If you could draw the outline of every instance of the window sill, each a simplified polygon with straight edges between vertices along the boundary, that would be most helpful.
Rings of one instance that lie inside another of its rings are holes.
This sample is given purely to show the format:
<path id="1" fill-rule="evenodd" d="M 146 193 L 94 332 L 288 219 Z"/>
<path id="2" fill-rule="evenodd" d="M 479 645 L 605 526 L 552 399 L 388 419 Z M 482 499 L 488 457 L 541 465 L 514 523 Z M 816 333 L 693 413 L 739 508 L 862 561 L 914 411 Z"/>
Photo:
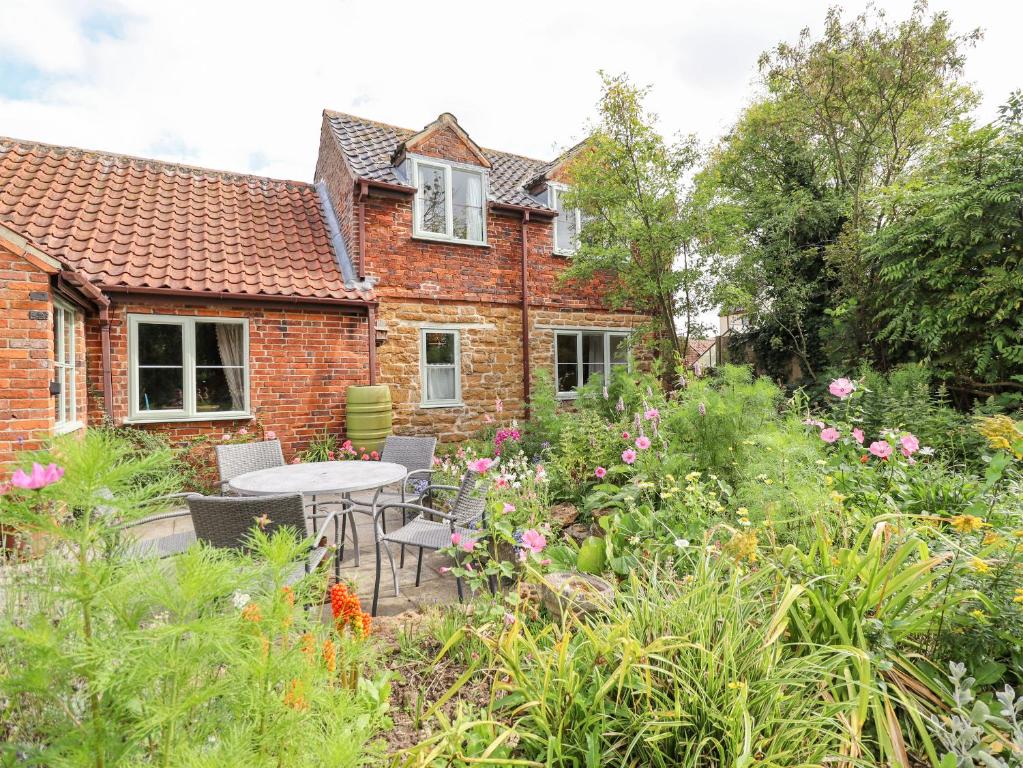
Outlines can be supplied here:
<path id="1" fill-rule="evenodd" d="M 553 251 L 553 255 L 564 258 L 571 257 L 577 251 L 573 250 L 555 249 Z"/>
<path id="2" fill-rule="evenodd" d="M 574 400 L 578 398 L 578 392 L 563 392 L 555 394 L 558 400 Z"/>
<path id="3" fill-rule="evenodd" d="M 419 408 L 424 409 L 455 408 L 464 408 L 465 406 L 464 402 L 458 401 L 447 401 L 441 402 L 420 403 Z"/>
<path id="4" fill-rule="evenodd" d="M 148 416 L 136 415 L 124 419 L 123 424 L 181 423 L 194 422 L 250 420 L 254 417 L 248 413 L 233 412 L 221 414 L 208 414 L 191 416 L 175 415 L 158 415 Z"/>
<path id="5" fill-rule="evenodd" d="M 62 435 L 71 433 L 79 430 L 84 427 L 84 423 L 78 421 L 55 425 L 54 432 L 55 435 Z"/>
<path id="6" fill-rule="evenodd" d="M 422 233 L 417 233 L 412 236 L 412 240 L 416 241 L 449 245 L 462 246 L 484 249 L 489 249 L 491 246 L 486 242 L 480 242 L 454 239 L 443 236 L 433 236 Z"/>

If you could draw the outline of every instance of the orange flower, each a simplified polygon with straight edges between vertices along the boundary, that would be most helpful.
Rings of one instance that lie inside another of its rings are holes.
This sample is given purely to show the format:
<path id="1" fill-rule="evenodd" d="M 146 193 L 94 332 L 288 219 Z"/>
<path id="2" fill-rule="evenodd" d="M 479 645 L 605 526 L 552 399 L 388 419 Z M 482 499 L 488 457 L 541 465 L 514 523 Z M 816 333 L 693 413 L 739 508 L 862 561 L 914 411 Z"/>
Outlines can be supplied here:
<path id="1" fill-rule="evenodd" d="M 333 674 L 336 668 L 336 648 L 332 639 L 328 638 L 323 645 L 322 654 L 328 673 Z"/>
<path id="2" fill-rule="evenodd" d="M 289 607 L 293 607 L 295 603 L 295 598 L 293 590 L 290 586 L 282 586 L 282 592 L 284 596 L 284 600 Z"/>
<path id="3" fill-rule="evenodd" d="M 305 698 L 304 693 L 305 686 L 303 681 L 296 678 L 290 681 L 289 687 L 284 697 L 284 704 L 296 710 L 303 710 L 308 708 L 308 704 Z"/>
<path id="4" fill-rule="evenodd" d="M 360 615 L 360 620 L 361 636 L 365 638 L 369 637 L 371 630 L 371 617 L 369 613 L 363 611 Z"/>
<path id="5" fill-rule="evenodd" d="M 356 623 L 363 612 L 358 597 L 343 584 L 334 584 L 331 588 L 330 594 L 332 614 L 335 620 L 335 624 L 338 632 L 343 632 L 344 628 L 350 625 L 354 628 Z"/>
<path id="6" fill-rule="evenodd" d="M 300 650 L 307 658 L 311 659 L 315 652 L 316 640 L 313 634 L 309 632 L 307 632 L 302 635 L 300 643 Z"/>
<path id="7" fill-rule="evenodd" d="M 262 615 L 260 606 L 255 603 L 249 603 L 242 609 L 242 618 L 246 621 L 257 623 L 262 620 Z"/>

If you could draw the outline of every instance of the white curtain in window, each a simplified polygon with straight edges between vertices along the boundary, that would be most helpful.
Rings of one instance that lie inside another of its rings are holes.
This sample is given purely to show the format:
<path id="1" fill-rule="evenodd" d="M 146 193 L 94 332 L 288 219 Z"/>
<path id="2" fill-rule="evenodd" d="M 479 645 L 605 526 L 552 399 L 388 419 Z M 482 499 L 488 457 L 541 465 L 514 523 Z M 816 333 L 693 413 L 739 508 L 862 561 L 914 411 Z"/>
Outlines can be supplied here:
<path id="1" fill-rule="evenodd" d="M 456 398 L 455 371 L 453 367 L 431 367 L 427 368 L 427 401 L 452 401 Z"/>
<path id="2" fill-rule="evenodd" d="M 483 200 L 482 179 L 480 175 L 471 174 L 467 178 L 467 207 L 466 211 L 467 219 L 467 239 L 480 242 L 483 238 Z"/>
<path id="3" fill-rule="evenodd" d="M 244 376 L 244 346 L 242 326 L 234 324 L 216 323 L 216 331 L 218 348 L 231 397 L 233 410 L 244 410 L 244 389 L 245 385 Z"/>

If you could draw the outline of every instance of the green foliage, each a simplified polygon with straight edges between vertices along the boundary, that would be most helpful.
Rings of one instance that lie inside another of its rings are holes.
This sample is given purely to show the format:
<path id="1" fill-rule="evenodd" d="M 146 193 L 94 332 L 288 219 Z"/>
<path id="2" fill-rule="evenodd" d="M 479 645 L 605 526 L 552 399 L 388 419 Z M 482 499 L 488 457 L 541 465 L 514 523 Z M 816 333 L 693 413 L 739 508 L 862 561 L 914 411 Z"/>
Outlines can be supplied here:
<path id="1" fill-rule="evenodd" d="M 721 281 L 720 303 L 746 309 L 755 329 L 749 334 L 760 359 L 773 376 L 787 378 L 792 357 L 797 358 L 804 377 L 815 378 L 828 363 L 844 363 L 865 356 L 887 361 L 875 335 L 880 329 L 877 308 L 886 304 L 888 288 L 882 284 L 879 269 L 864 249 L 869 236 L 888 223 L 888 209 L 875 203 L 877 193 L 907 177 L 923 155 L 975 103 L 976 97 L 962 82 L 963 52 L 979 34 L 956 35 L 943 12 L 927 17 L 925 4 L 919 2 L 905 21 L 889 23 L 881 11 L 870 11 L 846 22 L 837 8 L 828 11 L 822 36 L 815 39 L 805 30 L 796 44 L 781 44 L 760 58 L 764 94 L 743 112 L 733 130 L 723 139 L 700 174 L 695 197 L 703 219 L 703 247 L 715 255 Z"/>
<path id="2" fill-rule="evenodd" d="M 49 546 L 45 556 L 6 570 L 0 627 L 0 720 L 3 736 L 0 759 L 4 765 L 53 766 L 215 765 L 298 766 L 322 760 L 338 766 L 363 766 L 370 741 L 386 720 L 387 678 L 364 679 L 354 688 L 339 684 L 320 647 L 329 639 L 339 645 L 342 660 L 364 658 L 361 639 L 341 638 L 302 607 L 323 599 L 325 580 L 315 574 L 291 588 L 282 586 L 305 547 L 283 532 L 270 538 L 254 528 L 249 553 L 195 546 L 178 557 L 161 559 L 131 556 L 129 533 L 120 526 L 162 509 L 161 494 L 173 489 L 167 470 L 173 466 L 170 450 L 157 448 L 145 455 L 115 430 L 93 430 L 58 440 L 52 449 L 30 458 L 61 465 L 64 477 L 38 490 L 10 489 L 0 499 L 0 524 L 44 536 Z"/>
<path id="3" fill-rule="evenodd" d="M 919 173 L 890 193 L 884 203 L 894 212 L 893 221 L 872 240 L 868 253 L 883 282 L 885 293 L 879 316 L 886 322 L 880 336 L 890 341 L 894 356 L 922 360 L 959 392 L 985 397 L 1003 389 L 1023 393 L 1023 216 L 1023 124 L 1008 107 L 1002 121 L 974 130 L 959 126 Z"/>
<path id="4" fill-rule="evenodd" d="M 703 270 L 696 258 L 694 223 L 686 197 L 685 180 L 698 158 L 698 146 L 694 136 L 669 145 L 655 129 L 655 117 L 645 111 L 644 102 L 649 90 L 633 86 L 625 76 L 614 77 L 603 74 L 603 89 L 598 109 L 599 118 L 584 146 L 573 156 L 568 169 L 571 187 L 565 198 L 566 205 L 580 208 L 585 216 L 579 246 L 564 277 L 573 281 L 609 275 L 620 278 L 611 287 L 614 302 L 657 317 L 656 330 L 663 336 L 665 358 L 673 361 L 682 349 L 675 323 L 676 315 L 685 318 L 684 336 L 696 335 L 696 318 L 710 299 Z"/>

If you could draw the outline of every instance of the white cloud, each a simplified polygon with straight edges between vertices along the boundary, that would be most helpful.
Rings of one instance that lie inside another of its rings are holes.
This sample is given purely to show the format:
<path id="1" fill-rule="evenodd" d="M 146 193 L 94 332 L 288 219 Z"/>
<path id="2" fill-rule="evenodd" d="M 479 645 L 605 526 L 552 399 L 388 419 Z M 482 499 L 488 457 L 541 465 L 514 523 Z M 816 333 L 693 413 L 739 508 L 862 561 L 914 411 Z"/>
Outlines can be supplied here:
<path id="1" fill-rule="evenodd" d="M 636 82 L 653 85 L 650 106 L 661 115 L 664 133 L 696 132 L 707 142 L 722 133 L 750 97 L 758 53 L 783 39 L 794 40 L 802 26 L 820 27 L 825 7 L 815 0 L 781 3 L 729 0 L 722 2 L 522 2 L 505 4 L 459 1 L 440 4 L 300 0 L 270 4 L 183 0 L 176 2 L 6 0 L 0 30 L 0 134 L 300 179 L 312 178 L 322 108 L 329 107 L 416 129 L 447 110 L 484 146 L 546 158 L 581 136 L 598 93 L 597 69 L 629 73 Z M 975 2 L 945 3 L 960 31 L 981 25 L 988 36 L 970 56 L 968 74 L 986 94 L 980 115 L 988 119 L 1017 81 L 1021 62 L 1015 32 L 1023 21 L 1023 9 L 1017 3 Z M 910 0 L 882 2 L 896 19 L 909 12 Z M 39 81 L 9 82 L 36 69 Z"/>

